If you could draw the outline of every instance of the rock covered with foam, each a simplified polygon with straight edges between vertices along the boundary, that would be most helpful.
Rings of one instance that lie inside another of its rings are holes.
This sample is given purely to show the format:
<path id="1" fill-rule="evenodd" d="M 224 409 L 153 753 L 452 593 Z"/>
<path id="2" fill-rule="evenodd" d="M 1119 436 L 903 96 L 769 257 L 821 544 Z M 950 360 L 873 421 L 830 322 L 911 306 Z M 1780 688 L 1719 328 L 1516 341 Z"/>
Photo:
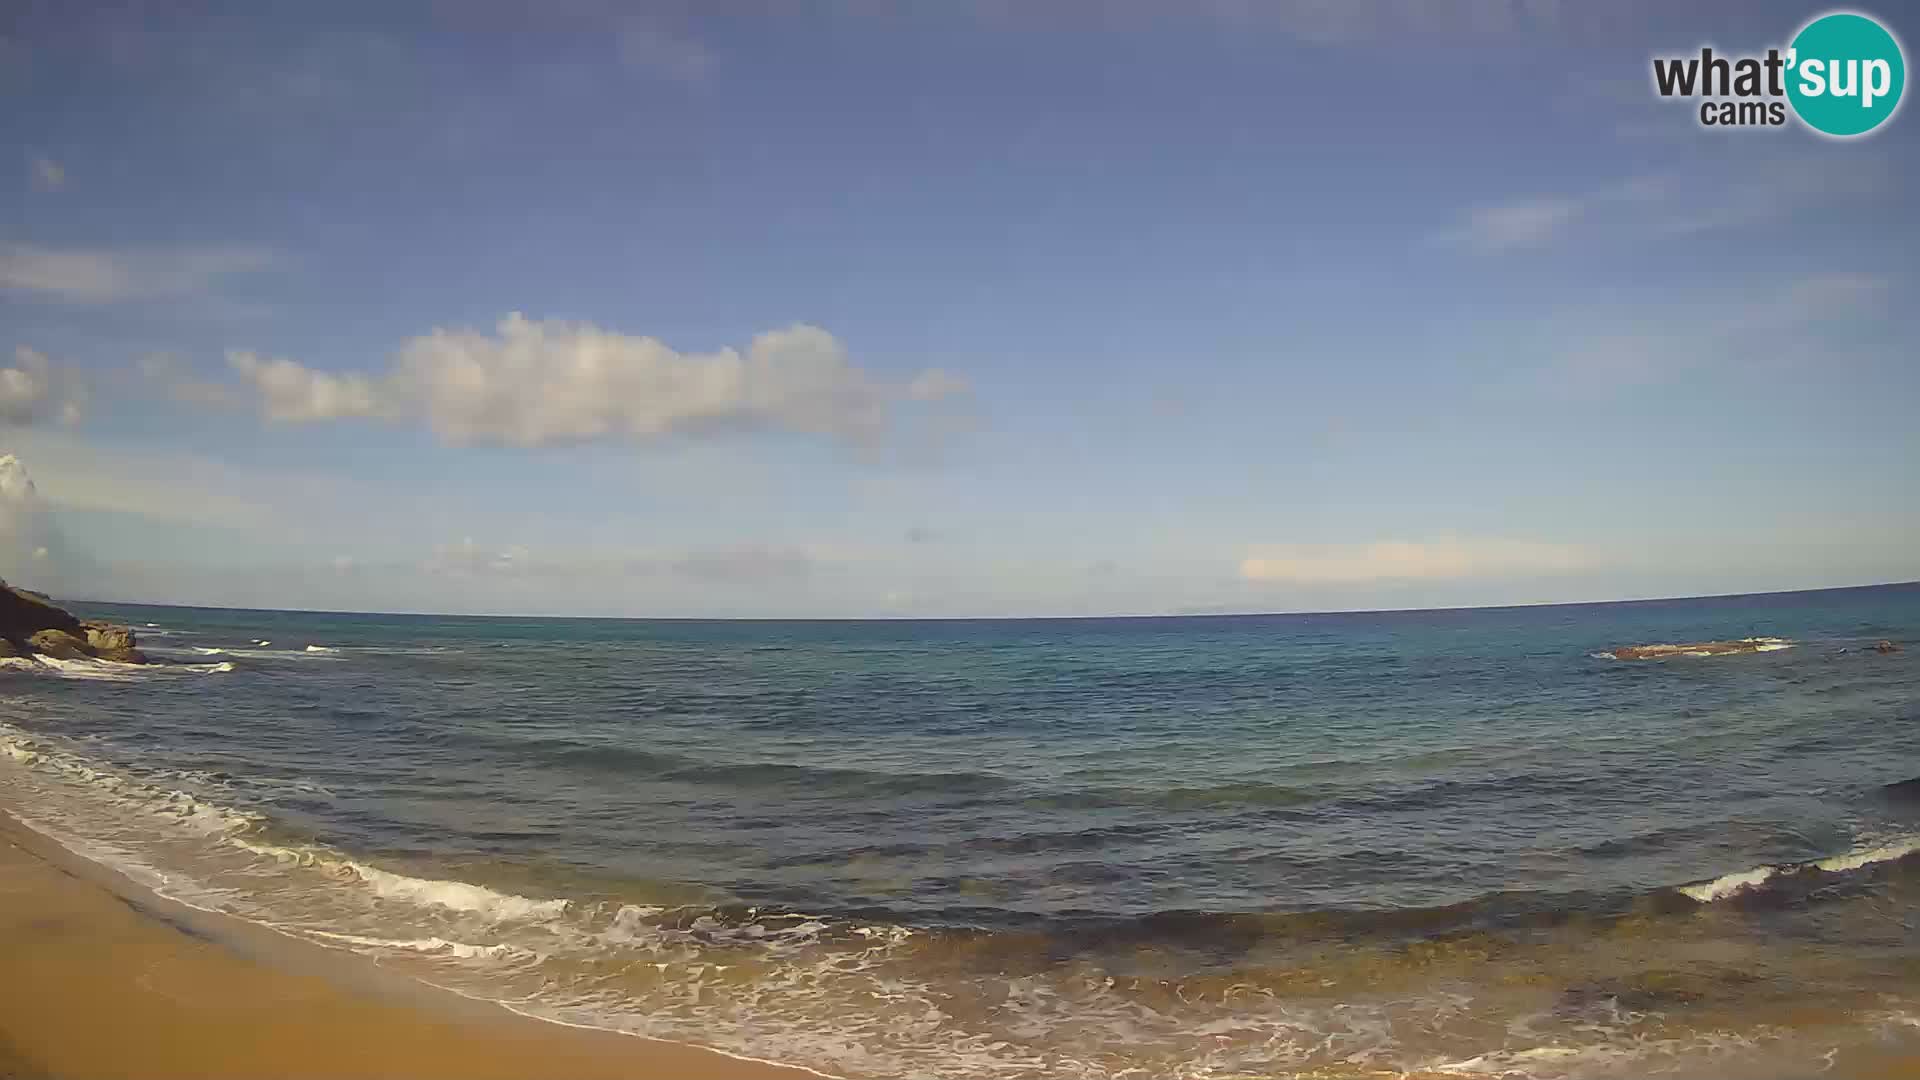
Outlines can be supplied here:
<path id="1" fill-rule="evenodd" d="M 1660 659 L 1672 657 L 1701 657 L 1773 651 L 1790 647 L 1792 642 L 1777 637 L 1752 637 L 1736 640 L 1624 646 L 1609 651 L 1609 655 L 1620 660 Z"/>

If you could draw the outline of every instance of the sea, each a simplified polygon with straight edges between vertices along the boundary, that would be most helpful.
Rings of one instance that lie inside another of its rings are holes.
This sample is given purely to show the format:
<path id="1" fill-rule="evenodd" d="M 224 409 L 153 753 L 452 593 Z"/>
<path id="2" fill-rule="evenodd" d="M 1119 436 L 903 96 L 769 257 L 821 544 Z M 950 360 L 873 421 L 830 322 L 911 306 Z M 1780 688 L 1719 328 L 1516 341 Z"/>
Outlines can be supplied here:
<path id="1" fill-rule="evenodd" d="M 1841 1077 L 1859 1053 L 1920 1053 L 1920 584 L 1812 592 L 1587 605 L 1345 614 L 947 621 L 691 621 L 380 615 L 77 604 L 80 612 L 131 624 L 156 665 L 0 661 L 0 805 L 63 844 L 185 904 L 227 913 L 541 1019 L 682 1041 L 849 1078 Z M 1752 653 L 1619 661 L 1619 645 L 1770 638 Z"/>

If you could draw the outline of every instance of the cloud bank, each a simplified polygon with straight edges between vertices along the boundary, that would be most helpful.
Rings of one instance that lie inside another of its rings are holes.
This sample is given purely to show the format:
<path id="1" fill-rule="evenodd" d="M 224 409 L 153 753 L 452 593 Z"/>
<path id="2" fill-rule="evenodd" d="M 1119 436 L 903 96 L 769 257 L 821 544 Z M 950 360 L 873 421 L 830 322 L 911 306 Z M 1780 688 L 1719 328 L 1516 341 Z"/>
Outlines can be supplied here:
<path id="1" fill-rule="evenodd" d="M 0 291 L 23 293 L 71 303 L 92 304 L 182 296 L 203 293 L 222 277 L 267 269 L 277 261 L 269 252 L 242 248 L 151 252 L 46 248 L 29 245 L 0 245 Z"/>
<path id="2" fill-rule="evenodd" d="M 638 442 L 730 430 L 778 431 L 868 447 L 885 441 L 900 403 L 936 401 L 965 393 L 965 382 L 935 368 L 898 383 L 854 366 L 839 340 L 818 327 L 801 324 L 759 334 L 744 352 L 681 353 L 651 337 L 627 335 L 585 323 L 530 320 L 516 312 L 501 320 L 492 335 L 471 329 L 440 329 L 404 342 L 390 371 L 379 376 L 321 371 L 284 358 L 264 358 L 252 352 L 230 352 L 229 361 L 265 420 L 292 423 L 353 419 L 424 422 L 444 443 L 531 447 L 619 439 Z"/>
<path id="3" fill-rule="evenodd" d="M 75 567 L 67 545 L 24 465 L 13 454 L 0 455 L 0 579 L 61 592 L 73 583 Z"/>
<path id="4" fill-rule="evenodd" d="M 1239 566 L 1241 578 L 1253 582 L 1303 585 L 1352 584 L 1387 581 L 1450 580 L 1507 575 L 1539 575 L 1574 571 L 1592 565 L 1592 558 L 1582 549 L 1571 546 L 1510 539 L 1482 538 L 1478 539 L 1446 539 L 1426 542 L 1386 541 L 1353 545 L 1284 545 L 1260 547 L 1248 553 Z"/>

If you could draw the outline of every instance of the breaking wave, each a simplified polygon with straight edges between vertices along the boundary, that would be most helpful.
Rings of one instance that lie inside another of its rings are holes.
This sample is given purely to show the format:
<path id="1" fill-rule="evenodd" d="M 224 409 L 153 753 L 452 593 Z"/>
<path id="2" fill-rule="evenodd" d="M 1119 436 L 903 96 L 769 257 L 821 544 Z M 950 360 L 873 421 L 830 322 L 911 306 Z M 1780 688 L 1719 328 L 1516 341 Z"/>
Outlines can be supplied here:
<path id="1" fill-rule="evenodd" d="M 1866 842 L 1840 854 L 1797 863 L 1758 866 L 1680 888 L 1679 892 L 1701 903 L 1709 903 L 1757 890 L 1788 877 L 1812 873 L 1841 874 L 1852 872 L 1880 863 L 1897 861 L 1920 852 L 1920 834 Z"/>
<path id="2" fill-rule="evenodd" d="M 134 664 L 92 659 L 63 659 L 41 655 L 41 656 L 0 658 L 0 671 L 13 671 L 77 680 L 119 682 L 174 675 L 224 673 L 234 671 L 232 662 L 200 663 L 158 663 Z"/>

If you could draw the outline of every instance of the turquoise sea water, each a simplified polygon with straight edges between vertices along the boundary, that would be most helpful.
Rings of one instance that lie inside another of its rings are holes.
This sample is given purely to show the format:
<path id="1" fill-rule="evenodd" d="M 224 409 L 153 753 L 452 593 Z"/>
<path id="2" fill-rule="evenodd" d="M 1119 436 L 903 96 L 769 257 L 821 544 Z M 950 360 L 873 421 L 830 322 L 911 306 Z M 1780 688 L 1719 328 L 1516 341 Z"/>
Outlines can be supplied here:
<path id="1" fill-rule="evenodd" d="M 851 1076 L 1649 1075 L 1816 1075 L 1832 1053 L 1901 1045 L 1920 1031 L 1920 803 L 1900 783 L 1920 776 L 1920 585 L 1715 599 L 1470 611 L 1146 619 L 895 622 L 721 622 L 410 617 L 80 605 L 137 627 L 164 669 L 17 666 L 0 675 L 0 720 L 14 763 L 0 769 L 0 796 L 40 827 L 184 900 L 257 919 L 539 1015 L 704 1043 Z M 1621 644 L 1774 636 L 1791 647 L 1734 656 L 1620 662 L 1602 653 Z M 1865 649 L 1880 638 L 1909 643 L 1893 655 Z"/>

